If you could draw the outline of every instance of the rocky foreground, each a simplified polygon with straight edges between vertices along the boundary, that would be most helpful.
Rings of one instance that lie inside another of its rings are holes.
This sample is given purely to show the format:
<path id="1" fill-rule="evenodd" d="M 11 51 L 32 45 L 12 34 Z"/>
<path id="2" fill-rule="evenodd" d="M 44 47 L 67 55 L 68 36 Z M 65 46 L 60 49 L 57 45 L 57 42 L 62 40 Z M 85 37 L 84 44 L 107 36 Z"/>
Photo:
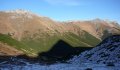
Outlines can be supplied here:
<path id="1" fill-rule="evenodd" d="M 82 53 L 78 56 L 73 58 L 71 61 L 74 63 L 79 63 L 83 62 L 96 63 L 109 64 L 109 63 L 116 64 L 120 64 L 120 35 L 113 35 L 115 36 L 111 36 L 102 41 L 99 45 L 96 45 L 98 46 L 89 51 L 86 51 Z"/>

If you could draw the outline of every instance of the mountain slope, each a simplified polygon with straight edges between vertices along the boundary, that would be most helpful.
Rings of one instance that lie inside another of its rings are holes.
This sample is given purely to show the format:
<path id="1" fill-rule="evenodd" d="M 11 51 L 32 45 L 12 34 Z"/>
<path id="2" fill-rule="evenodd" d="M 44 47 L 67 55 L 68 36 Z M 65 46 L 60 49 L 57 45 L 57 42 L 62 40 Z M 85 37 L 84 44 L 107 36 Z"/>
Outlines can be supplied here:
<path id="1" fill-rule="evenodd" d="M 84 62 L 100 63 L 106 63 L 104 64 L 110 63 L 114 63 L 112 64 L 116 63 L 120 64 L 120 35 L 113 35 L 115 36 L 111 36 L 104 40 L 96 47 L 89 51 L 86 51 L 82 53 L 77 57 L 73 58 L 71 61 L 75 63 Z M 77 60 L 78 59 L 80 60 Z"/>
<path id="2" fill-rule="evenodd" d="M 120 29 L 119 25 L 115 22 L 107 22 L 103 20 L 98 20 L 84 21 L 80 21 L 62 22 L 58 22 L 46 17 L 36 15 L 31 12 L 23 10 L 15 10 L 11 11 L 1 11 L 0 14 L 0 34 L 7 35 L 9 35 L 9 37 L 5 37 L 9 39 L 9 38 L 16 41 L 21 45 L 23 46 L 14 45 L 16 46 L 15 48 L 19 50 L 20 49 L 26 49 L 21 51 L 26 52 L 27 55 L 29 51 L 30 52 L 33 52 L 29 54 L 33 55 L 33 54 L 35 55 L 41 52 L 49 51 L 54 44 L 56 44 L 57 41 L 62 40 L 66 42 L 72 46 L 75 47 L 93 47 L 97 45 L 101 40 L 110 35 L 119 34 L 120 34 L 119 28 Z M 5 42 L 9 44 L 7 45 L 10 45 L 9 42 Z M 2 40 L 1 42 L 3 42 Z"/>
<path id="3" fill-rule="evenodd" d="M 1 45 L 0 49 L 1 47 L 1 53 L 6 53 L 6 55 L 10 55 L 8 54 L 13 55 L 20 55 L 24 54 L 31 55 L 35 55 L 35 54 L 31 49 L 31 48 L 24 44 L 19 41 L 16 40 L 12 38 L 8 35 L 0 34 L 0 39 Z M 14 53 L 11 53 L 12 51 Z M 10 50 L 11 52 L 9 52 Z M 11 48 L 10 49 L 10 47 L 11 47 Z M 15 48 L 16 48 L 16 49 L 15 50 Z M 4 50 L 3 51 L 3 49 L 4 49 Z M 6 50 L 5 51 L 5 49 L 6 49 Z M 27 50 L 28 50 L 28 51 L 27 52 Z"/>
<path id="4" fill-rule="evenodd" d="M 1 42 L 0 45 L 0 56 L 11 56 L 25 54 L 23 52 L 12 47 L 6 44 Z"/>
<path id="5" fill-rule="evenodd" d="M 99 39 L 103 39 L 102 40 L 107 37 L 107 36 L 116 34 L 120 34 L 120 30 L 118 29 L 120 29 L 120 25 L 118 24 L 116 24 L 118 23 L 114 21 L 110 21 L 98 19 L 93 19 L 95 20 L 83 21 L 77 21 L 65 22 L 69 24 L 67 25 L 71 24 L 75 25 L 82 29 L 83 30 L 87 31 L 89 33 Z"/>

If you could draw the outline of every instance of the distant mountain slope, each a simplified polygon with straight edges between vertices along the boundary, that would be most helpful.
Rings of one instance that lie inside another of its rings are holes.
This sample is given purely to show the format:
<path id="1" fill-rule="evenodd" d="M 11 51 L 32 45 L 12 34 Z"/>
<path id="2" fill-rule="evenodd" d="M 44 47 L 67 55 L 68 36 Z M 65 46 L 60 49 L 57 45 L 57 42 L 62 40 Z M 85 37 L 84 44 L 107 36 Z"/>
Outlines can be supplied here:
<path id="1" fill-rule="evenodd" d="M 104 64 L 109 63 L 114 63 L 112 64 L 116 63 L 120 64 L 120 35 L 113 35 L 115 36 L 111 36 L 104 40 L 96 47 L 89 51 L 86 51 L 81 54 L 77 57 L 73 58 L 71 61 L 75 63 L 85 62 L 100 63 L 106 63 Z"/>
<path id="2" fill-rule="evenodd" d="M 120 34 L 120 30 L 118 29 L 120 29 L 120 25 L 118 24 L 117 23 L 117 22 L 110 21 L 98 19 L 93 19 L 95 20 L 83 21 L 78 21 L 64 22 L 67 23 L 69 24 L 67 25 L 71 24 L 76 26 L 82 29 L 83 30 L 84 30 L 96 37 L 103 40 L 105 38 L 110 35 L 119 34 Z"/>
<path id="3" fill-rule="evenodd" d="M 7 33 L 13 34 L 13 37 L 17 38 L 15 39 L 20 39 L 29 34 L 30 36 L 34 36 L 34 34 L 39 34 L 48 33 L 49 35 L 53 35 L 57 33 L 58 35 L 58 33 L 63 34 L 67 32 L 71 32 L 77 35 L 81 35 L 82 33 L 81 31 L 85 30 L 85 31 L 94 36 L 100 39 L 101 39 L 101 38 L 104 34 L 105 30 L 108 33 L 114 34 L 116 33 L 120 33 L 118 29 L 120 29 L 120 24 L 119 26 L 116 22 L 108 21 L 97 19 L 89 21 L 78 21 L 62 22 L 58 22 L 54 21 L 49 18 L 41 16 L 39 16 L 28 11 L 20 10 L 15 10 L 11 11 L 1 11 L 0 14 L 0 33 L 9 34 Z"/>
<path id="4" fill-rule="evenodd" d="M 44 52 L 50 50 L 53 45 L 56 44 L 57 41 L 62 40 L 66 42 L 72 46 L 75 47 L 93 47 L 97 45 L 102 40 L 108 36 L 116 34 L 120 34 L 120 26 L 115 22 L 110 22 L 103 20 L 98 19 L 89 21 L 78 21 L 62 22 L 58 22 L 51 19 L 47 17 L 39 16 L 31 12 L 23 10 L 14 10 L 12 11 L 0 11 L 0 34 L 7 35 L 13 40 L 13 39 L 20 43 L 20 44 L 25 45 L 21 47 L 16 45 L 15 45 L 17 49 L 19 48 L 21 49 L 26 48 L 23 52 L 25 51 L 30 52 L 32 51 L 33 52 L 29 54 L 36 54 L 42 52 Z M 9 46 L 9 42 L 5 42 L 8 43 Z M 7 38 L 9 39 L 8 36 Z"/>

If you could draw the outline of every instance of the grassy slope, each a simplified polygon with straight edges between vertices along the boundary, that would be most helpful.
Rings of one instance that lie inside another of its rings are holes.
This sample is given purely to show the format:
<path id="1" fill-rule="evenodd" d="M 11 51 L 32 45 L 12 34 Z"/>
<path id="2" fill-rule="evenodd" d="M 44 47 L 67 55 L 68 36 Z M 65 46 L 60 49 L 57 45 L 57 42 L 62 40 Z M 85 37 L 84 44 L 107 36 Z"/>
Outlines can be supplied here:
<path id="1" fill-rule="evenodd" d="M 50 50 L 53 45 L 54 47 L 54 43 L 55 44 L 60 40 L 62 40 L 66 42 L 72 46 L 75 47 L 88 47 L 97 45 L 100 41 L 98 39 L 86 32 L 85 31 L 84 37 L 79 37 L 76 35 L 72 33 L 67 33 L 61 36 L 59 35 L 53 36 L 51 37 L 46 35 L 46 37 L 44 34 L 44 37 L 37 39 L 34 40 L 30 38 L 26 38 L 21 41 L 21 42 L 14 39 L 7 35 L 0 34 L 0 41 L 8 44 L 9 45 L 14 47 L 18 49 L 18 50 L 22 50 L 24 52 L 29 55 L 32 55 L 30 54 L 34 55 L 38 53 L 43 52 Z"/>
<path id="2" fill-rule="evenodd" d="M 51 37 L 46 35 L 46 37 L 44 34 L 44 38 L 40 38 L 36 40 L 35 40 L 28 38 L 22 40 L 22 42 L 32 48 L 35 53 L 45 52 L 51 49 L 52 47 L 53 45 L 54 47 L 54 43 L 55 44 L 60 40 L 62 40 L 66 42 L 72 46 L 75 47 L 93 47 L 97 45 L 97 44 L 101 41 L 90 34 L 86 32 L 85 31 L 84 37 L 80 37 L 72 33 L 67 33 L 61 36 L 62 35 L 58 35 L 52 36 Z"/>
<path id="3" fill-rule="evenodd" d="M 24 44 L 12 38 L 8 35 L 0 34 L 0 42 L 6 43 L 7 44 L 15 48 L 24 52 L 25 54 L 30 55 L 32 54 L 33 56 L 34 54 L 27 45 Z M 26 51 L 27 50 L 29 51 Z"/>
<path id="4" fill-rule="evenodd" d="M 63 37 L 66 37 L 65 40 L 66 41 L 70 44 L 75 47 L 93 47 L 97 45 L 97 44 L 101 41 L 90 34 L 86 32 L 84 32 L 84 36 L 80 36 L 80 37 L 72 33 L 70 33 L 66 36 Z"/>

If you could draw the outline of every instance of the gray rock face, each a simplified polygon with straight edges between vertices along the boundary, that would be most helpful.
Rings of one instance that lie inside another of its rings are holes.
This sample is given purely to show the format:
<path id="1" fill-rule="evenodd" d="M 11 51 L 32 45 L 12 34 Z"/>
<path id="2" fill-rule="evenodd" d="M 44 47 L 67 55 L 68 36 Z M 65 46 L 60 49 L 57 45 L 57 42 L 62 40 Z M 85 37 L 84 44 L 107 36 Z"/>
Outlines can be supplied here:
<path id="1" fill-rule="evenodd" d="M 83 53 L 78 56 L 77 56 L 70 60 L 70 62 L 78 63 L 85 62 L 100 63 L 106 63 L 104 64 L 111 63 L 115 63 L 120 64 L 120 35 L 113 35 L 115 36 L 111 36 L 104 40 L 102 41 L 104 42 L 102 42 L 94 48 L 92 50 L 83 52 Z"/>

